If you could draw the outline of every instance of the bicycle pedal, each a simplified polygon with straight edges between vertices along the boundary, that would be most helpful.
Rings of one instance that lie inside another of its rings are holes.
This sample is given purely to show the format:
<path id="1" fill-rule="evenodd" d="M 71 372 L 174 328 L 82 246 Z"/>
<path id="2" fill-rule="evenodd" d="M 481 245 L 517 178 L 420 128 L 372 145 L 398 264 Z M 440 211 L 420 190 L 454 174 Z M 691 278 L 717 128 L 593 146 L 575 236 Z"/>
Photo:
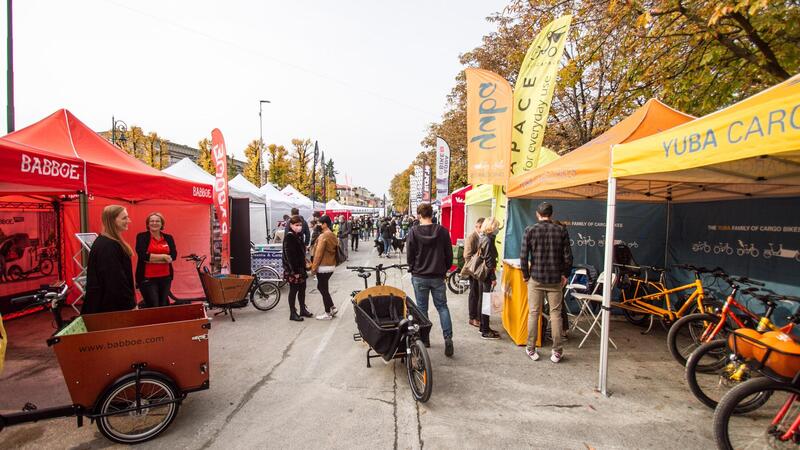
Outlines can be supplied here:
<path id="1" fill-rule="evenodd" d="M 23 406 L 22 411 L 34 411 L 38 409 L 36 405 L 30 402 L 28 402 Z"/>

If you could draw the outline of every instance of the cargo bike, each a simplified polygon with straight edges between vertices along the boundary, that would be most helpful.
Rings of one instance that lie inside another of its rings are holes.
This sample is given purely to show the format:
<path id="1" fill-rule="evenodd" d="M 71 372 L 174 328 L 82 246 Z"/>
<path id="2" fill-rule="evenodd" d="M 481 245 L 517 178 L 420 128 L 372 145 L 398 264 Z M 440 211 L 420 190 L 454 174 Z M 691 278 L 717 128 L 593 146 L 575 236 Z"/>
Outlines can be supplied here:
<path id="1" fill-rule="evenodd" d="M 181 403 L 189 393 L 209 389 L 209 337 L 210 321 L 202 303 L 117 312 L 83 315 L 72 320 L 46 341 L 55 353 L 73 404 L 43 408 L 27 403 L 21 412 L 0 415 L 0 428 L 42 420 L 63 417 L 76 417 L 78 427 L 82 426 L 85 418 L 97 423 L 98 430 L 109 440 L 124 444 L 134 444 L 153 439 L 167 429 L 175 418 Z M 51 296 L 46 299 L 56 304 L 56 297 Z"/>
<path id="2" fill-rule="evenodd" d="M 194 262 L 204 293 L 205 297 L 189 300 L 200 300 L 205 301 L 209 308 L 220 309 L 216 314 L 230 315 L 231 320 L 235 321 L 233 309 L 246 307 L 250 302 L 257 309 L 261 311 L 268 311 L 274 308 L 279 302 L 281 295 L 279 285 L 272 281 L 262 280 L 257 273 L 252 276 L 246 275 L 232 275 L 212 274 L 204 263 L 207 257 L 194 254 L 183 256 L 183 260 Z"/>
<path id="3" fill-rule="evenodd" d="M 359 332 L 353 335 L 354 341 L 365 341 L 369 347 L 366 352 L 367 368 L 371 367 L 370 359 L 381 358 L 387 363 L 394 359 L 399 359 L 405 364 L 412 393 L 416 401 L 425 402 L 429 399 L 432 391 L 432 366 L 424 342 L 428 342 L 432 324 L 411 299 L 400 289 L 382 284 L 385 279 L 386 269 L 404 269 L 408 265 L 394 265 L 384 266 L 380 264 L 374 267 L 350 266 L 346 268 L 357 273 L 364 281 L 365 289 L 352 292 L 351 299 L 355 313 L 355 321 Z M 368 279 L 375 272 L 375 285 L 369 288 Z"/>

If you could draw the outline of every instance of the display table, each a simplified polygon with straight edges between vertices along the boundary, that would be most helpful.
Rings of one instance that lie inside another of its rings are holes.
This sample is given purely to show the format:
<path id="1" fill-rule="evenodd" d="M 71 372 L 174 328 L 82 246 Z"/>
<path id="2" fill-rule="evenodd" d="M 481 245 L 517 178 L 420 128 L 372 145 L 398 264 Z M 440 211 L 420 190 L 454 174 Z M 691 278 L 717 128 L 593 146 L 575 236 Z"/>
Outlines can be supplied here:
<path id="1" fill-rule="evenodd" d="M 504 299 L 504 307 L 502 313 L 503 326 L 505 330 L 516 345 L 526 345 L 529 332 L 528 324 L 529 312 L 527 283 L 524 281 L 519 259 L 503 259 L 502 283 Z M 536 344 L 537 348 L 541 347 L 542 335 L 542 321 L 540 316 L 538 338 Z"/>
<path id="2" fill-rule="evenodd" d="M 282 244 L 267 244 L 260 247 L 262 251 L 251 252 L 251 270 L 253 274 L 259 269 L 265 266 L 269 266 L 276 270 L 279 276 L 282 277 L 283 275 L 282 248 Z"/>

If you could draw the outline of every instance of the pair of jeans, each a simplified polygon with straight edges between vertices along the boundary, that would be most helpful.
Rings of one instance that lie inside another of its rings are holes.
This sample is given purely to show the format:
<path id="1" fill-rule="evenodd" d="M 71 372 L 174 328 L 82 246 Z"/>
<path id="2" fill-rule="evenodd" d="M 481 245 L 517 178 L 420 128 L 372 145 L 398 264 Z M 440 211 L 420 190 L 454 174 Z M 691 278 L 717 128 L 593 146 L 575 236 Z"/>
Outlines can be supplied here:
<path id="1" fill-rule="evenodd" d="M 383 242 L 384 246 L 384 254 L 388 255 L 391 252 L 392 248 L 392 238 L 390 237 L 382 237 Z"/>
<path id="2" fill-rule="evenodd" d="M 469 320 L 477 320 L 480 313 L 480 302 L 482 293 L 481 290 L 480 281 L 473 277 L 469 277 L 469 291 L 468 295 L 469 313 Z"/>
<path id="3" fill-rule="evenodd" d="M 168 296 L 170 292 L 171 280 L 169 277 L 161 277 L 157 278 L 146 278 L 138 285 L 143 298 L 145 307 L 152 307 L 169 306 L 169 301 Z"/>
<path id="4" fill-rule="evenodd" d="M 530 306 L 529 329 L 529 337 L 527 345 L 528 349 L 535 349 L 538 335 L 539 316 L 541 313 L 545 296 L 549 305 L 549 317 L 551 324 L 552 350 L 558 353 L 562 352 L 561 340 L 562 320 L 561 314 L 563 303 L 563 296 L 561 283 L 546 284 L 530 279 L 528 282 L 528 299 Z"/>
<path id="5" fill-rule="evenodd" d="M 306 285 L 306 280 L 299 284 L 295 284 L 289 283 L 289 304 L 291 316 L 297 314 L 296 305 L 296 301 L 299 299 L 301 313 L 306 311 L 305 299 Z"/>
<path id="6" fill-rule="evenodd" d="M 452 338 L 452 324 L 446 296 L 446 286 L 444 278 L 425 278 L 412 276 L 412 281 L 415 297 L 415 303 L 423 314 L 429 318 L 428 312 L 429 302 L 429 295 L 433 298 L 433 302 L 435 307 L 438 312 L 444 338 L 448 339 Z"/>
<path id="7" fill-rule="evenodd" d="M 355 234 L 351 235 L 351 250 L 353 250 L 357 251 L 359 243 L 360 237 L 358 234 Z"/>
<path id="8" fill-rule="evenodd" d="M 333 274 L 333 271 L 328 273 L 317 273 L 317 288 L 322 296 L 324 307 L 326 312 L 329 313 L 334 305 L 329 289 L 329 281 Z"/>

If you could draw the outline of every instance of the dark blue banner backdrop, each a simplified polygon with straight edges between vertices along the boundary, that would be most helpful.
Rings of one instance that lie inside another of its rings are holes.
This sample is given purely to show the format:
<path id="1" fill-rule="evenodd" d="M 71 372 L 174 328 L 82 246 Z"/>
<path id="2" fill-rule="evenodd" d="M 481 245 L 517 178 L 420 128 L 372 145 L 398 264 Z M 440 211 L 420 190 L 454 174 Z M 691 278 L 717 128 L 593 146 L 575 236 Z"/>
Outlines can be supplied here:
<path id="1" fill-rule="evenodd" d="M 672 205 L 668 251 L 670 263 L 685 263 L 710 267 L 721 267 L 731 274 L 743 275 L 781 285 L 774 288 L 782 293 L 798 293 L 800 282 L 800 198 L 778 198 L 678 204 Z"/>
<path id="2" fill-rule="evenodd" d="M 591 264 L 600 272 L 603 268 L 603 253 L 606 245 L 605 236 L 606 202 L 597 200 L 576 200 L 510 199 L 506 233 L 505 258 L 518 258 L 522 237 L 526 227 L 536 223 L 536 206 L 543 201 L 548 201 L 553 204 L 554 218 L 566 224 L 572 241 L 572 248 L 575 264 Z M 666 235 L 667 220 L 666 216 L 667 206 L 663 204 L 620 202 L 617 206 L 615 241 L 628 243 L 638 264 L 663 266 L 665 261 Z"/>

